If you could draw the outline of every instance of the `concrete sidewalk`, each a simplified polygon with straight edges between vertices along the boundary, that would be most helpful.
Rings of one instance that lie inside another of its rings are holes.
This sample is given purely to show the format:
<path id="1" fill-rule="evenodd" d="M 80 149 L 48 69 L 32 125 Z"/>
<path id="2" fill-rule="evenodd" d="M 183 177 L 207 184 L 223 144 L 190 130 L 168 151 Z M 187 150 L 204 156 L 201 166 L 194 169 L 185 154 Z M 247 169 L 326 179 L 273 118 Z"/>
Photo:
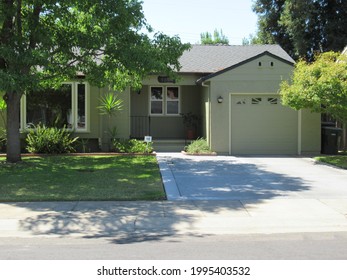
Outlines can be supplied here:
<path id="1" fill-rule="evenodd" d="M 259 234 L 309 232 L 328 232 L 347 231 L 347 171 L 323 166 L 316 166 L 309 160 L 291 158 L 287 159 L 275 158 L 268 161 L 264 159 L 224 157 L 206 158 L 184 158 L 179 155 L 158 154 L 158 160 L 169 200 L 153 202 L 144 201 L 132 202 L 43 202 L 21 203 L 0 203 L 0 237 L 77 237 L 94 238 L 134 234 L 167 236 L 183 234 L 194 235 L 215 234 Z M 323 175 L 323 179 L 316 179 L 317 173 Z M 286 162 L 286 167 L 281 166 L 280 162 Z"/>
<path id="2" fill-rule="evenodd" d="M 295 199 L 278 199 L 265 201 L 260 204 L 254 201 L 229 200 L 225 201 L 221 200 L 207 201 L 200 200 L 186 201 L 136 202 L 43 202 L 21 203 L 0 203 L 0 237 L 86 237 L 91 238 L 135 234 L 170 236 L 180 234 L 198 235 L 209 234 L 260 234 L 306 232 L 328 232 L 347 231 L 346 207 L 347 199 L 335 200 Z"/>

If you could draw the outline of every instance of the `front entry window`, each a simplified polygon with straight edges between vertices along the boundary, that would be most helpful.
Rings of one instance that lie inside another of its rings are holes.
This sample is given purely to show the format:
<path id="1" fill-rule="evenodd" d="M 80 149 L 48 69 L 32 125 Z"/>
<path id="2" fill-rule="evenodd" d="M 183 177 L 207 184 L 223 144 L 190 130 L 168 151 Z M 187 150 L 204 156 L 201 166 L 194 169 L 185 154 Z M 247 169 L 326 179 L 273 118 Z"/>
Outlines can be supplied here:
<path id="1" fill-rule="evenodd" d="M 180 96 L 179 87 L 175 86 L 159 87 L 152 86 L 154 87 L 150 87 L 150 111 L 151 115 L 179 115 L 180 111 Z"/>
<path id="2" fill-rule="evenodd" d="M 176 115 L 179 114 L 179 91 L 178 87 L 167 87 L 166 109 L 166 113 L 172 115 L 172 114 Z"/>
<path id="3" fill-rule="evenodd" d="M 163 114 L 163 88 L 161 87 L 151 87 L 151 93 L 150 91 L 151 97 L 150 95 L 151 101 L 150 100 L 151 105 L 151 114 L 155 114 L 159 115 Z"/>

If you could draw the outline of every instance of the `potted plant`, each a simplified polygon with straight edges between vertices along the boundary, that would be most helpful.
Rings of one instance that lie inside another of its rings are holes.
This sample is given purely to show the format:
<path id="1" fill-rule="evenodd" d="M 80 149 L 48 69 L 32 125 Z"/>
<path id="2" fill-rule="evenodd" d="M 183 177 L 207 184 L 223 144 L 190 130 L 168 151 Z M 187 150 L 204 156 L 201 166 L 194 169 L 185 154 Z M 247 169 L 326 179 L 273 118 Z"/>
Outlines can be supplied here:
<path id="1" fill-rule="evenodd" d="M 200 119 L 199 116 L 191 112 L 187 112 L 189 113 L 182 113 L 181 115 L 183 119 L 183 123 L 186 129 L 187 137 L 188 140 L 196 139 L 197 135 L 197 131 L 199 119 Z"/>

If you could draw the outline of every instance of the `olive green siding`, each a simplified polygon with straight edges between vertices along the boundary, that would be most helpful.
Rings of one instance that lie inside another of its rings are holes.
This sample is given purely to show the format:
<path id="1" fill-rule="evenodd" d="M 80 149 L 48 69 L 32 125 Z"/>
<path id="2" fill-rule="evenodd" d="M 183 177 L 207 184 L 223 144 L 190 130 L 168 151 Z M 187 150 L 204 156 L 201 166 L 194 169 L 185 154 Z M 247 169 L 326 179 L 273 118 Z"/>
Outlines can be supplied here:
<path id="1" fill-rule="evenodd" d="M 262 139 L 261 133 L 267 133 L 267 131 L 256 131 L 257 127 L 255 123 L 253 133 L 247 134 L 243 131 L 242 122 L 248 123 L 248 128 L 251 128 L 250 120 L 252 112 L 242 114 L 242 117 L 235 122 L 235 116 L 232 111 L 232 96 L 276 96 L 280 97 L 278 93 L 280 82 L 285 79 L 289 79 L 293 69 L 291 65 L 267 55 L 261 57 L 239 66 L 207 80 L 209 83 L 210 109 L 210 126 L 206 124 L 207 134 L 211 148 L 216 152 L 234 154 L 240 153 L 244 154 L 251 153 L 250 143 L 256 143 L 263 140 L 266 144 L 266 138 Z M 302 143 L 299 144 L 299 133 L 298 112 L 288 108 L 283 108 L 283 113 L 277 112 L 272 118 L 280 118 L 283 123 L 283 131 L 291 137 L 288 142 L 286 147 L 284 142 L 281 149 L 280 138 L 277 139 L 278 151 L 274 146 L 272 150 L 264 144 L 264 153 L 287 153 L 294 154 L 304 152 L 309 146 L 312 152 L 319 152 L 320 147 L 318 147 L 320 136 L 320 122 L 317 116 L 309 115 L 304 114 L 303 119 L 301 135 L 301 139 Z M 238 139 L 241 146 L 238 146 L 237 150 L 232 150 L 232 138 L 233 133 L 244 133 L 244 141 L 242 141 L 242 135 Z M 218 103 L 217 98 L 222 97 L 223 103 Z M 303 129 L 309 125 L 311 128 L 307 131 Z M 267 127 L 269 134 L 272 127 Z M 280 127 L 275 122 L 274 122 L 275 127 Z M 236 122 L 240 124 L 237 129 Z M 259 151 L 252 150 L 253 152 L 260 153 Z M 259 141 L 255 138 L 259 135 Z M 286 132 L 286 128 L 291 130 Z M 249 139 L 249 137 L 254 137 L 254 139 Z M 303 149 L 299 151 L 299 146 Z M 234 115 L 234 123 L 232 118 Z"/>
<path id="2" fill-rule="evenodd" d="M 317 113 L 312 113 L 307 109 L 301 110 L 300 114 L 301 124 L 299 128 L 301 135 L 301 154 L 313 154 L 320 153 L 321 147 L 321 114 Z"/>
<path id="3" fill-rule="evenodd" d="M 108 138 L 107 135 L 109 135 L 109 129 L 116 127 L 118 133 L 118 137 L 123 138 L 129 138 L 129 114 L 130 110 L 129 89 L 121 93 L 118 93 L 124 104 L 123 109 L 110 118 L 108 115 L 102 115 L 97 107 L 100 106 L 100 98 L 105 94 L 110 91 L 106 88 L 99 88 L 91 86 L 90 85 L 88 95 L 89 93 L 89 102 L 87 111 L 88 113 L 88 130 L 85 132 L 77 132 L 73 134 L 81 138 Z"/>

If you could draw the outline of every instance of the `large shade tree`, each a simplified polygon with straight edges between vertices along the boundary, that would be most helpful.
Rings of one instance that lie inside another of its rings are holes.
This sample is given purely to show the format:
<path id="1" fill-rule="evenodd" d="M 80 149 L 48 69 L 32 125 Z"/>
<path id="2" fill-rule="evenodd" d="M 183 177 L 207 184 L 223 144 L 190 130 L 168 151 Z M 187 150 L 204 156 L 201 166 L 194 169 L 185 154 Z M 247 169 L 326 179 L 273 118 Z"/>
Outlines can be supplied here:
<path id="1" fill-rule="evenodd" d="M 179 37 L 169 37 L 161 33 L 157 33 L 150 37 L 146 34 L 152 31 L 145 19 L 142 8 L 142 2 L 137 0 L 63 0 L 0 0 L 0 92 L 3 92 L 7 107 L 7 161 L 12 162 L 20 161 L 20 136 L 19 132 L 20 100 L 23 94 L 27 92 L 57 85 L 65 80 L 74 79 L 77 73 L 83 73 L 87 81 L 100 87 L 108 85 L 120 90 L 128 86 L 139 86 L 143 77 L 149 73 L 156 72 L 171 74 L 180 67 L 178 59 L 189 46 L 181 43 Z"/>
<path id="2" fill-rule="evenodd" d="M 260 43 L 280 44 L 293 58 L 304 58 L 310 61 L 314 60 L 314 56 L 316 52 L 338 51 L 342 51 L 347 43 L 347 1 L 342 0 L 256 0 L 252 9 L 258 14 L 258 32 L 251 42 Z"/>

